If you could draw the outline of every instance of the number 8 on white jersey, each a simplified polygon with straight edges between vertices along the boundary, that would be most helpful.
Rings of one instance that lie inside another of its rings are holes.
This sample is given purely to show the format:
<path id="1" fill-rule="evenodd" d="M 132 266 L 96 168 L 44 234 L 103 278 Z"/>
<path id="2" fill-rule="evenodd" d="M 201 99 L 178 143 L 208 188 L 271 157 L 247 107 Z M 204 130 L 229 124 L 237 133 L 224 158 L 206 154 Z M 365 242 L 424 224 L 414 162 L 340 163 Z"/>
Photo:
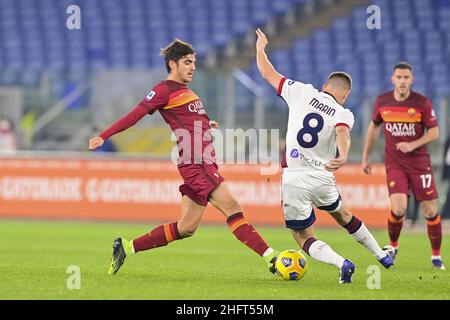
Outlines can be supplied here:
<path id="1" fill-rule="evenodd" d="M 351 111 L 342 107 L 331 94 L 324 92 L 319 92 L 312 85 L 290 80 L 283 78 L 280 82 L 277 94 L 283 98 L 289 107 L 289 115 L 287 132 L 286 137 L 286 149 L 285 160 L 282 165 L 290 170 L 319 170 L 326 173 L 325 164 L 336 157 L 337 152 L 335 128 L 340 125 L 344 125 L 352 129 L 354 122 L 354 117 Z"/>

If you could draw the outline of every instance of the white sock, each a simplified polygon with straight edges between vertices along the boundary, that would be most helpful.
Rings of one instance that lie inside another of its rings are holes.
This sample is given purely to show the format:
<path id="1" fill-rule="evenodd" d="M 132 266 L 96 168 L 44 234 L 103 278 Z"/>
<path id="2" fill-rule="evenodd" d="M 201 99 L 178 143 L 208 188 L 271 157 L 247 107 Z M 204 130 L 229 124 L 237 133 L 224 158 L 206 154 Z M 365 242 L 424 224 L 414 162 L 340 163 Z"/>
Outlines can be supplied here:
<path id="1" fill-rule="evenodd" d="M 339 255 L 335 252 L 334 252 L 332 248 L 324 242 L 320 240 L 315 240 L 317 241 L 313 242 L 309 248 L 309 255 L 313 258 L 319 261 L 329 264 L 334 265 L 340 268 L 342 267 L 345 259 Z"/>
<path id="2" fill-rule="evenodd" d="M 273 253 L 274 250 L 272 248 L 268 248 L 263 254 L 263 257 L 265 257 Z"/>
<path id="3" fill-rule="evenodd" d="M 351 234 L 352 237 L 358 242 L 364 246 L 371 251 L 374 256 L 379 260 L 385 257 L 387 254 L 386 252 L 382 250 L 373 236 L 367 228 L 363 222 L 361 226 L 355 233 Z"/>

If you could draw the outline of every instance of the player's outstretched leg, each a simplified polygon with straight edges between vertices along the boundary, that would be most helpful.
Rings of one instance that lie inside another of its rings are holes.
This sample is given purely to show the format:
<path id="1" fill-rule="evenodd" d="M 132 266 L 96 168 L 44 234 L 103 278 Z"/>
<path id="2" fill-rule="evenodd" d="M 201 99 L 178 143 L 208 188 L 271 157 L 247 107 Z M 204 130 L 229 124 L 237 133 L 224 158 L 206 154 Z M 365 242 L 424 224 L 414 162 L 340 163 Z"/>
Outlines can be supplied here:
<path id="1" fill-rule="evenodd" d="M 367 248 L 385 268 L 389 268 L 393 266 L 393 258 L 392 251 L 386 250 L 381 249 L 377 242 L 373 236 L 367 228 L 363 222 L 356 217 L 351 214 L 342 204 L 337 210 L 330 213 L 339 224 L 344 227 L 355 240 Z"/>
<path id="2" fill-rule="evenodd" d="M 232 215 L 227 218 L 227 223 L 230 229 L 237 239 L 243 243 L 263 258 L 268 266 L 270 272 L 275 274 L 275 269 L 274 265 L 279 252 L 269 247 L 265 241 L 255 229 L 244 217 L 242 212 L 239 212 Z"/>
<path id="3" fill-rule="evenodd" d="M 304 252 L 314 259 L 322 262 L 336 266 L 339 270 L 339 283 L 352 283 L 352 277 L 355 271 L 355 267 L 354 263 L 349 260 L 344 258 L 335 252 L 329 245 L 324 242 L 313 237 L 312 232 L 312 227 L 308 227 L 307 229 L 301 230 L 297 230 L 291 229 L 292 234 L 297 243 L 303 248 Z"/>
<path id="4" fill-rule="evenodd" d="M 124 238 L 118 238 L 114 240 L 113 247 L 113 254 L 110 266 L 108 270 L 108 274 L 115 275 L 125 261 L 125 258 L 141 251 L 152 249 L 158 247 L 164 246 L 171 242 L 182 238 L 177 227 L 177 222 L 174 222 L 158 226 L 149 232 L 133 240 L 129 241 Z"/>
<path id="5" fill-rule="evenodd" d="M 129 241 L 123 238 L 119 238 L 114 241 L 112 262 L 108 272 L 111 274 L 115 274 L 123 264 L 125 258 L 133 255 L 139 252 L 148 250 L 168 245 L 170 242 L 186 238 L 192 236 L 197 229 L 201 221 L 204 211 L 206 207 L 196 203 L 186 196 L 182 196 L 181 207 L 182 214 L 180 218 L 177 222 L 169 223 L 158 226 L 147 233 L 131 241 Z"/>
<path id="6" fill-rule="evenodd" d="M 275 273 L 274 263 L 279 252 L 268 246 L 266 242 L 250 223 L 245 218 L 242 212 L 242 209 L 232 195 L 227 185 L 223 182 L 210 194 L 209 201 L 213 205 L 227 217 L 227 223 L 230 229 L 236 238 L 263 258 L 267 265 L 271 273 Z"/>
<path id="7" fill-rule="evenodd" d="M 347 224 L 343 226 L 355 240 L 367 248 L 385 268 L 389 268 L 394 265 L 393 256 L 393 250 L 389 250 L 388 246 L 385 251 L 380 247 L 375 239 L 363 222 L 353 215 L 351 219 Z"/>

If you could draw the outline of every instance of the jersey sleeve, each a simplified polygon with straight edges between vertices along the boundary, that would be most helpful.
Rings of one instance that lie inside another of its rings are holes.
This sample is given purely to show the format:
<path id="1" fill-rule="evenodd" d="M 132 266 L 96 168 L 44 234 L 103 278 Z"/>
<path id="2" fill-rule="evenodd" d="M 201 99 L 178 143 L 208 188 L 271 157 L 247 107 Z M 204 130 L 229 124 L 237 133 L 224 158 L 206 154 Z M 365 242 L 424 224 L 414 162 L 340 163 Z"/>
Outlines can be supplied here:
<path id="1" fill-rule="evenodd" d="M 353 128 L 354 122 L 354 117 L 353 113 L 350 110 L 346 109 L 341 110 L 334 119 L 334 125 L 335 127 L 340 126 L 347 126 L 350 130 Z"/>
<path id="2" fill-rule="evenodd" d="M 374 104 L 374 110 L 372 116 L 372 121 L 377 125 L 381 124 L 383 121 L 383 119 L 381 115 L 379 105 L 379 101 L 378 97 L 377 97 Z"/>
<path id="3" fill-rule="evenodd" d="M 423 117 L 423 122 L 425 127 L 429 129 L 438 126 L 438 121 L 432 106 L 432 105 L 431 101 L 428 98 L 425 103 L 425 107 Z"/>
<path id="4" fill-rule="evenodd" d="M 290 107 L 290 102 L 297 100 L 305 93 L 309 90 L 314 90 L 313 86 L 309 84 L 305 84 L 301 82 L 290 80 L 286 78 L 282 78 L 278 86 L 277 95 L 283 98 Z"/>
<path id="5" fill-rule="evenodd" d="M 102 132 L 99 136 L 104 140 L 106 140 L 113 135 L 123 131 L 129 128 L 134 125 L 142 118 L 147 114 L 147 109 L 143 108 L 141 105 L 137 105 L 133 110 L 119 120 L 106 130 Z"/>
<path id="6" fill-rule="evenodd" d="M 143 107 L 147 110 L 149 114 L 152 114 L 156 111 L 166 106 L 169 100 L 169 90 L 166 84 L 161 83 L 156 85 L 140 103 L 139 105 Z"/>

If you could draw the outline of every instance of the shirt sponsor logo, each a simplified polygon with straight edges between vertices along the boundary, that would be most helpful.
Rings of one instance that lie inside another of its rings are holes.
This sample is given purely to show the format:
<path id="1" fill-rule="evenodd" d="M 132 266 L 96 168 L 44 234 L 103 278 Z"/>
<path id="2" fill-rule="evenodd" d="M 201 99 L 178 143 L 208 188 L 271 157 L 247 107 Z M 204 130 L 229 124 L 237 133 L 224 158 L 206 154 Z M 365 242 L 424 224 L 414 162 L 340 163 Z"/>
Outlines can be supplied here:
<path id="1" fill-rule="evenodd" d="M 199 100 L 198 100 L 194 102 L 189 104 L 188 107 L 189 111 L 195 113 L 201 114 L 205 114 L 206 113 L 203 106 L 201 101 Z"/>
<path id="2" fill-rule="evenodd" d="M 290 156 L 293 158 L 298 158 L 299 156 L 299 151 L 296 149 L 292 149 L 290 153 Z"/>
<path id="3" fill-rule="evenodd" d="M 318 167 L 322 167 L 326 164 L 323 163 L 319 160 L 317 160 L 310 158 L 303 154 L 299 154 L 299 158 L 307 163 L 312 166 Z"/>
<path id="4" fill-rule="evenodd" d="M 415 136 L 416 134 L 415 128 L 415 124 L 413 123 L 394 123 L 386 122 L 385 125 L 386 130 L 391 133 L 392 136 L 396 137 Z"/>

